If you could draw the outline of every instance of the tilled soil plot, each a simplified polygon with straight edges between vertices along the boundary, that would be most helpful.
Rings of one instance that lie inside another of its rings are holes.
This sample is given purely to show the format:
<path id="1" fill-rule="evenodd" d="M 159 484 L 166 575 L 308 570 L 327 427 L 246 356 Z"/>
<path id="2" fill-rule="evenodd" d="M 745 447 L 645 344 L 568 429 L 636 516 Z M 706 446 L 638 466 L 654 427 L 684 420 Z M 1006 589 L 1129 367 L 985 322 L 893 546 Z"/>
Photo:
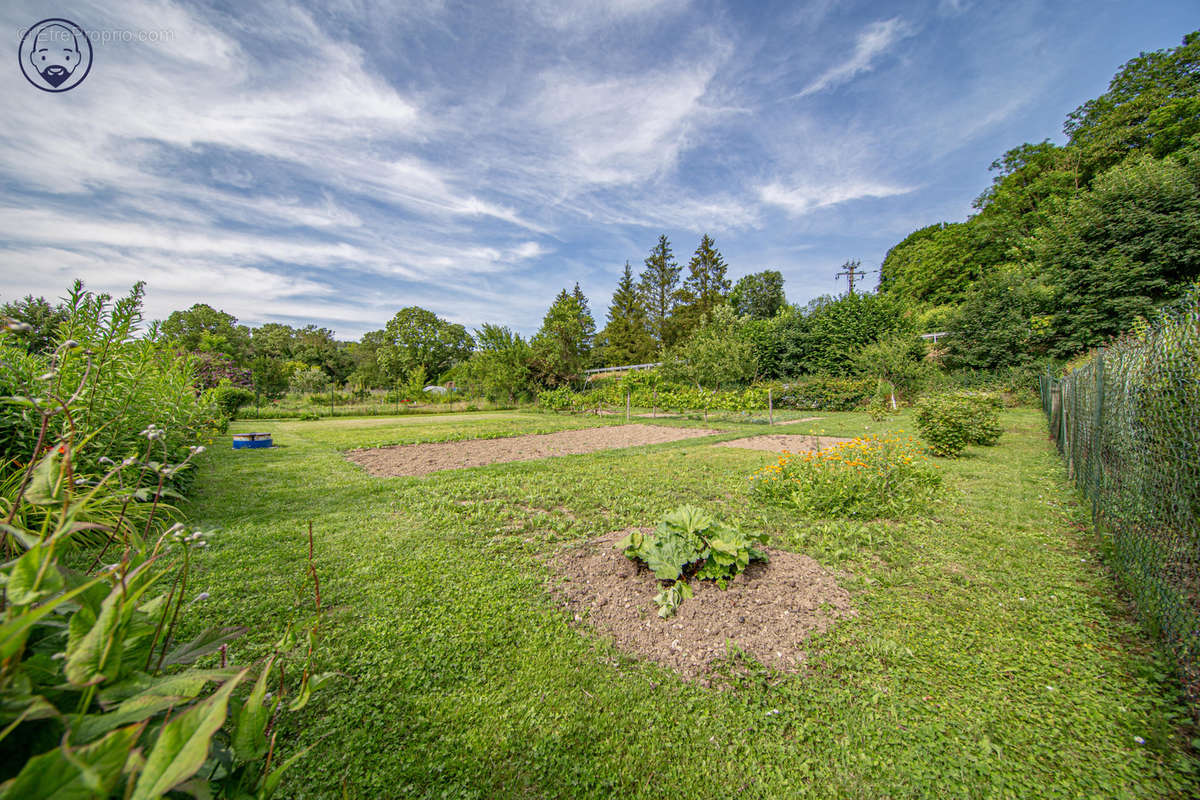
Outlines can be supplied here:
<path id="1" fill-rule="evenodd" d="M 786 451 L 796 453 L 816 451 L 836 444 L 852 441 L 846 438 L 838 437 L 786 434 L 771 434 L 751 437 L 718 443 L 713 446 L 719 446 L 779 452 Z"/>
<path id="2" fill-rule="evenodd" d="M 424 443 L 348 451 L 345 456 L 375 477 L 409 476 L 447 470 L 565 455 L 590 453 L 602 450 L 656 444 L 719 434 L 718 430 L 630 424 L 503 438 Z"/>
<path id="3" fill-rule="evenodd" d="M 551 557 L 552 588 L 581 621 L 610 636 L 619 649 L 673 668 L 688 679 L 703 679 L 713 662 L 728 656 L 727 641 L 766 666 L 785 672 L 796 672 L 805 660 L 803 644 L 811 633 L 825 631 L 837 617 L 854 614 L 848 594 L 819 563 L 804 555 L 769 549 L 769 563 L 754 562 L 723 591 L 712 581 L 691 580 L 694 596 L 683 602 L 674 618 L 659 619 L 653 598 L 661 586 L 649 569 L 628 559 L 612 546 L 629 531 L 617 531 Z"/>

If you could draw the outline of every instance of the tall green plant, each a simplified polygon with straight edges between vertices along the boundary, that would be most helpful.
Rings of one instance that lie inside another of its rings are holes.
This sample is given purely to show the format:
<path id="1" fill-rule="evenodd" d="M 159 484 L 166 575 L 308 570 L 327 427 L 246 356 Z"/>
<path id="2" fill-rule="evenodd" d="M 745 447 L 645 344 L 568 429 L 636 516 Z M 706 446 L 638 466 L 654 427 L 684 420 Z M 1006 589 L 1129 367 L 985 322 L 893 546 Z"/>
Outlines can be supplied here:
<path id="1" fill-rule="evenodd" d="M 26 410 L 35 421 L 34 443 L 22 467 L 0 470 L 0 478 L 15 488 L 6 497 L 0 531 L 5 556 L 0 578 L 0 798 L 155 798 L 181 793 L 198 797 L 269 798 L 295 756 L 281 763 L 275 752 L 277 719 L 284 706 L 298 711 L 327 676 L 313 675 L 313 643 L 319 622 L 320 600 L 310 554 L 310 574 L 316 594 L 316 615 L 305 623 L 310 636 L 299 681 L 284 682 L 281 662 L 297 650 L 294 636 L 284 636 L 272 657 L 256 666 L 233 667 L 224 647 L 247 630 L 240 626 L 211 627 L 185 642 L 177 635 L 189 605 L 188 586 L 195 554 L 206 546 L 205 534 L 171 522 L 162 504 L 166 482 L 185 469 L 204 448 L 196 445 L 179 461 L 170 459 L 172 434 L 152 423 L 139 432 L 140 450 L 118 461 L 88 454 L 106 429 L 87 431 L 96 359 L 85 351 L 78 379 L 66 384 L 62 367 L 80 344 L 62 344 L 36 386 L 9 400 Z M 86 571 L 70 567 L 64 557 L 83 535 L 106 539 Z M 233 695 L 244 682 L 254 682 L 247 697 Z M 114 563 L 101 565 L 110 549 Z"/>

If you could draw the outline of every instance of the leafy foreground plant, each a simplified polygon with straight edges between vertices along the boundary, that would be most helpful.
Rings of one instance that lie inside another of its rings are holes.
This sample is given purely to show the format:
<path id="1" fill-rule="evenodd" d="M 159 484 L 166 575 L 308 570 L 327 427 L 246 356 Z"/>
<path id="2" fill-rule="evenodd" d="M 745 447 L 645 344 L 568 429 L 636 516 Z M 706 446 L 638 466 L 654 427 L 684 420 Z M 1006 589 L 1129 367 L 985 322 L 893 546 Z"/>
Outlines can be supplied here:
<path id="1" fill-rule="evenodd" d="M 766 534 L 748 534 L 717 521 L 700 509 L 690 506 L 682 506 L 666 515 L 652 533 L 634 531 L 615 544 L 628 558 L 645 563 L 659 580 L 674 582 L 654 597 L 659 617 L 666 618 L 674 615 L 684 600 L 693 596 L 688 578 L 715 580 L 723 590 L 728 579 L 745 570 L 752 560 L 768 561 L 767 554 L 757 546 L 766 544 Z"/>
<path id="2" fill-rule="evenodd" d="M 814 452 L 796 454 L 784 452 L 777 463 L 760 469 L 751 476 L 753 494 L 763 500 L 793 505 L 808 517 L 847 517 L 865 519 L 907 517 L 922 510 L 938 495 L 942 482 L 936 466 L 923 457 L 911 438 L 903 440 L 896 437 L 882 438 L 872 436 L 858 438 Z"/>
<path id="3" fill-rule="evenodd" d="M 168 447 L 166 433 L 152 424 L 141 433 L 146 442 L 143 455 L 128 457 L 97 476 L 76 471 L 80 451 L 91 439 L 78 440 L 74 408 L 87 384 L 86 368 L 74 394 L 64 399 L 51 388 L 23 399 L 42 418 L 33 455 L 19 477 L 0 524 L 7 562 L 0 566 L 0 781 L 0 798 L 158 798 L 172 792 L 207 798 L 266 798 L 272 795 L 287 767 L 306 751 L 302 750 L 280 765 L 274 755 L 276 721 L 287 693 L 281 662 L 297 647 L 291 628 L 260 667 L 231 667 L 225 646 L 247 631 L 243 626 L 214 626 L 183 643 L 175 639 L 182 613 L 191 605 L 185 599 L 193 551 L 206 546 L 202 532 L 188 532 L 158 512 L 165 481 L 187 466 L 199 446 L 177 465 L 153 460 L 152 454 Z M 312 566 L 310 529 L 310 572 L 316 596 L 316 615 L 307 622 L 308 644 L 298 690 L 286 708 L 299 711 L 326 677 L 310 674 L 320 611 L 319 589 Z M 75 539 L 84 533 L 109 539 L 85 573 L 67 567 L 62 556 L 79 556 Z M 64 417 L 67 435 L 44 447 L 51 418 Z M 158 486 L 143 503 L 135 490 L 148 474 Z M 118 561 L 96 569 L 111 544 L 118 544 Z M 234 690 L 248 680 L 254 683 L 245 699 L 234 699 Z M 205 670 L 194 666 L 207 656 L 214 664 Z"/>

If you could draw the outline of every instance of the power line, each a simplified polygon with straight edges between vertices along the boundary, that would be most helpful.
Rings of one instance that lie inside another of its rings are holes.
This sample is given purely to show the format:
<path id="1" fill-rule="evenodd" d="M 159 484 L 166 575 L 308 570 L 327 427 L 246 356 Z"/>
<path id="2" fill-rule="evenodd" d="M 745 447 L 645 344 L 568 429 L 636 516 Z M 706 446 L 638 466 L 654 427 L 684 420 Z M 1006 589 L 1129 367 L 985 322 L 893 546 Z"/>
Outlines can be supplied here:
<path id="1" fill-rule="evenodd" d="M 861 260 L 848 260 L 842 267 L 842 271 L 837 273 L 836 278 L 847 277 L 849 288 L 849 293 L 854 294 L 854 289 L 856 281 L 866 277 L 866 271 L 861 270 Z"/>

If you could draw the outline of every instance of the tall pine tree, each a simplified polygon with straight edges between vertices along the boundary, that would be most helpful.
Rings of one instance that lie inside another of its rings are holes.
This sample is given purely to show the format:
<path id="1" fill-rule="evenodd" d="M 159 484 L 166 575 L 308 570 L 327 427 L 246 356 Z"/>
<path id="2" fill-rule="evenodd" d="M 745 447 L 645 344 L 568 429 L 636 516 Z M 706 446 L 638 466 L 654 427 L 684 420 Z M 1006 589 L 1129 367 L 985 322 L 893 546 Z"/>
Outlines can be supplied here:
<path id="1" fill-rule="evenodd" d="M 654 355 L 655 343 L 650 333 L 649 322 L 645 306 L 635 285 L 631 266 L 627 260 L 623 274 L 613 295 L 609 310 L 607 323 L 597 340 L 601 358 L 605 365 L 615 366 L 644 363 Z"/>
<path id="2" fill-rule="evenodd" d="M 583 333 L 583 345 L 588 354 L 589 361 L 595 338 L 596 328 L 594 319 L 590 311 L 588 301 L 577 281 L 572 292 L 572 296 L 579 308 L 580 325 Z"/>
<path id="3" fill-rule="evenodd" d="M 719 251 L 715 248 L 713 239 L 705 234 L 688 265 L 689 274 L 682 287 L 677 293 L 677 303 L 675 311 L 676 330 L 679 340 L 684 338 L 702 325 L 713 309 L 726 303 L 732 285 L 726 276 L 727 266 Z"/>
<path id="4" fill-rule="evenodd" d="M 644 262 L 646 268 L 641 274 L 638 289 L 646 308 L 650 330 L 656 346 L 656 351 L 660 353 L 674 341 L 671 318 L 674 310 L 679 282 L 680 266 L 675 262 L 667 235 L 661 235 L 658 242 Z"/>

